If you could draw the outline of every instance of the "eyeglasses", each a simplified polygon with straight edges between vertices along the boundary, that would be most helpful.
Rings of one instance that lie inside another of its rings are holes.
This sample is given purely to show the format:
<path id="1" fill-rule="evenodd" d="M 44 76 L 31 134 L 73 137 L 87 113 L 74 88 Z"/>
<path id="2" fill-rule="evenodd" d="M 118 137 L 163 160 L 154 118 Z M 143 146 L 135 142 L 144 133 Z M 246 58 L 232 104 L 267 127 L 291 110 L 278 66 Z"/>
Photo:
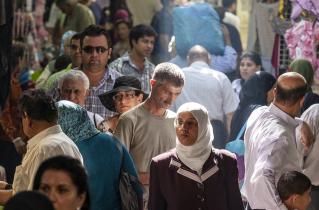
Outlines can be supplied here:
<path id="1" fill-rule="evenodd" d="M 178 128 L 182 128 L 183 126 L 187 129 L 190 129 L 198 124 L 198 122 L 194 121 L 186 121 L 184 122 L 180 120 L 176 120 L 175 122 L 175 126 Z"/>
<path id="2" fill-rule="evenodd" d="M 121 101 L 123 98 L 124 96 L 124 99 L 129 100 L 135 97 L 137 95 L 135 94 L 126 94 L 125 96 L 123 95 L 115 95 L 112 97 L 114 101 Z"/>
<path id="3" fill-rule="evenodd" d="M 110 49 L 111 48 L 105 48 L 102 46 L 92 47 L 94 46 L 87 46 L 81 49 L 86 53 L 91 54 L 94 52 L 95 49 L 98 54 L 104 53 Z"/>

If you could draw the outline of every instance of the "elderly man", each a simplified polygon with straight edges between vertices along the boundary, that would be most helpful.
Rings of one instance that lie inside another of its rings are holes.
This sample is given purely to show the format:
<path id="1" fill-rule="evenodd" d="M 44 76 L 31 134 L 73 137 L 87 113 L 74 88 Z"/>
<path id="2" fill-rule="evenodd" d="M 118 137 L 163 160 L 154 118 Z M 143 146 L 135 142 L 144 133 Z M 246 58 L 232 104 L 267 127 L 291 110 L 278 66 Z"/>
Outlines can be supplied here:
<path id="1" fill-rule="evenodd" d="M 11 190 L 4 190 L 10 188 L 10 185 L 4 182 L 0 182 L 0 205 L 4 205 L 13 195 L 19 192 L 27 190 L 32 190 L 34 178 L 40 164 L 45 160 L 53 156 L 60 155 L 66 155 L 77 159 L 83 162 L 82 156 L 74 142 L 70 138 L 65 135 L 58 124 L 58 112 L 54 101 L 46 91 L 42 89 L 37 90 L 30 90 L 23 92 L 18 101 L 19 110 L 21 114 L 24 133 L 29 137 L 27 148 L 27 152 L 23 160 L 22 165 L 17 167 L 14 178 L 13 185 Z"/>
<path id="2" fill-rule="evenodd" d="M 80 49 L 80 43 L 81 33 L 74 34 L 70 41 L 70 50 L 71 62 L 66 69 L 52 75 L 47 81 L 44 87 L 44 88 L 48 90 L 54 81 L 62 75 L 71 69 L 72 69 L 76 68 L 80 66 L 82 62 L 81 58 Z"/>
<path id="3" fill-rule="evenodd" d="M 299 159 L 303 173 L 309 177 L 311 181 L 312 185 L 310 194 L 311 200 L 311 204 L 310 202 L 306 210 L 318 210 L 319 208 L 319 166 L 318 168 L 319 162 L 319 152 L 318 154 L 319 148 L 319 104 L 315 104 L 310 107 L 302 114 L 300 118 L 308 123 L 315 137 L 314 145 L 305 153 L 303 153 L 303 145 L 301 141 L 297 141 L 297 150 L 299 155 Z M 299 138 L 301 135 L 299 131 L 296 131 L 296 138 Z"/>
<path id="4" fill-rule="evenodd" d="M 67 100 L 77 104 L 82 107 L 83 107 L 85 101 L 90 91 L 89 88 L 89 80 L 87 76 L 81 71 L 77 70 L 71 70 L 59 77 L 58 84 L 59 89 L 58 90 L 61 100 Z M 99 115 L 91 112 L 87 111 L 88 115 L 95 126 L 97 128 L 104 119 Z"/>
<path id="5" fill-rule="evenodd" d="M 174 126 L 174 121 L 176 114 L 168 109 L 180 94 L 185 82 L 185 78 L 184 74 L 178 66 L 170 63 L 163 63 L 156 66 L 151 83 L 152 89 L 151 93 L 145 102 L 141 103 L 131 110 L 124 113 L 120 117 L 114 134 L 119 138 L 130 153 L 139 175 L 140 180 L 148 190 L 150 165 L 152 158 L 175 147 L 176 143 L 176 134 Z"/>
<path id="6" fill-rule="evenodd" d="M 232 116 L 237 108 L 239 101 L 234 93 L 230 82 L 226 75 L 210 68 L 209 63 L 210 65 L 211 57 L 204 47 L 197 45 L 190 49 L 187 58 L 189 67 L 182 69 L 185 75 L 186 81 L 187 81 L 181 94 L 171 107 L 171 110 L 176 112 L 181 105 L 190 101 L 198 103 L 206 107 L 209 112 L 209 116 L 212 126 L 213 126 L 214 138 L 213 144 L 215 148 L 221 149 L 225 148 L 225 139 L 227 135 L 224 131 L 223 118 L 225 113 L 226 117 L 227 129 L 229 136 Z"/>
<path id="7" fill-rule="evenodd" d="M 283 173 L 290 171 L 297 171 L 301 172 L 301 169 L 296 148 L 295 128 L 300 128 L 301 136 L 300 140 L 307 146 L 302 150 L 307 150 L 312 143 L 314 137 L 307 123 L 296 117 L 302 106 L 305 96 L 307 85 L 306 81 L 299 73 L 286 73 L 279 77 L 277 83 L 274 93 L 275 98 L 273 103 L 269 107 L 265 106 L 258 108 L 253 112 L 248 120 L 246 131 L 244 138 L 245 144 L 245 182 L 241 191 L 243 195 L 247 197 L 249 204 L 246 209 L 286 210 L 287 209 L 280 197 L 276 188 L 276 184 Z"/>
<path id="8" fill-rule="evenodd" d="M 90 84 L 89 89 L 89 93 L 84 103 L 83 108 L 91 112 L 98 114 L 104 118 L 104 119 L 109 118 L 116 114 L 116 113 L 108 110 L 103 106 L 98 97 L 101 94 L 109 91 L 113 88 L 115 80 L 119 77 L 123 75 L 114 70 L 109 68 L 107 64 L 111 54 L 112 50 L 112 46 L 111 39 L 108 33 L 104 28 L 100 26 L 90 25 L 81 34 L 80 45 L 80 49 L 82 64 L 79 68 L 75 68 L 75 70 L 82 70 L 86 75 L 89 79 Z M 58 87 L 58 80 L 55 80 L 51 86 L 49 92 L 55 100 L 59 100 Z"/>

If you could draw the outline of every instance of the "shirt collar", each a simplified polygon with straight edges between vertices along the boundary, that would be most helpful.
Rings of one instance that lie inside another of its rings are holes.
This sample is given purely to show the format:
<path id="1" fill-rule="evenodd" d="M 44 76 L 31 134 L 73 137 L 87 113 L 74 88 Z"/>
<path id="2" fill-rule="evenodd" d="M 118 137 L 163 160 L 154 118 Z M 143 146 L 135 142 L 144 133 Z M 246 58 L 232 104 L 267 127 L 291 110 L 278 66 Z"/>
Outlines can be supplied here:
<path id="1" fill-rule="evenodd" d="M 54 125 L 42 131 L 35 136 L 29 140 L 28 141 L 27 150 L 31 149 L 39 143 L 40 141 L 44 139 L 48 136 L 52 134 L 57 134 L 62 132 L 60 125 Z"/>
<path id="2" fill-rule="evenodd" d="M 206 63 L 203 61 L 197 61 L 193 62 L 190 66 L 190 67 L 197 68 L 210 68 L 210 66 Z"/>
<path id="3" fill-rule="evenodd" d="M 128 50 L 122 57 L 122 61 L 125 62 L 129 62 L 130 65 L 136 68 L 135 64 L 134 64 L 130 58 L 129 53 L 132 51 Z M 149 66 L 150 64 L 150 63 L 146 57 L 144 57 L 144 66 Z"/>
<path id="4" fill-rule="evenodd" d="M 281 119 L 286 122 L 293 132 L 295 129 L 299 124 L 299 122 L 295 119 L 290 116 L 280 109 L 275 105 L 272 102 L 271 105 L 269 107 L 269 111 L 273 114 L 280 118 Z"/>

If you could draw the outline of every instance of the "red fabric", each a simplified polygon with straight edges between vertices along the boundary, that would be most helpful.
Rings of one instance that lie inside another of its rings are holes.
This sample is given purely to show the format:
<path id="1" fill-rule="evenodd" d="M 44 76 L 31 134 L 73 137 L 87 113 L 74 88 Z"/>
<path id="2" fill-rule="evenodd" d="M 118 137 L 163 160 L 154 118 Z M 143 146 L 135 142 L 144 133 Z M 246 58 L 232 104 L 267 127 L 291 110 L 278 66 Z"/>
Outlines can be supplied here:
<path id="1" fill-rule="evenodd" d="M 272 58 L 271 62 L 275 70 L 275 77 L 278 78 L 278 72 L 279 68 L 278 63 L 279 47 L 279 36 L 281 35 L 276 34 L 275 39 L 274 45 Z"/>

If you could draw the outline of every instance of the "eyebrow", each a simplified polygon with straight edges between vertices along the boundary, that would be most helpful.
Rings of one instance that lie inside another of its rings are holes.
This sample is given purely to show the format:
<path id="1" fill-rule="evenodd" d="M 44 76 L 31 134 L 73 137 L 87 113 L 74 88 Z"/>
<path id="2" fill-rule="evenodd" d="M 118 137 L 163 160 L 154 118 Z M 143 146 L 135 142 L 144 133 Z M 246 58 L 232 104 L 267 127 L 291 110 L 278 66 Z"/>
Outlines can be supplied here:
<path id="1" fill-rule="evenodd" d="M 197 121 L 195 118 L 186 118 L 189 119 Z M 181 119 L 183 118 L 179 118 L 177 119 Z"/>

